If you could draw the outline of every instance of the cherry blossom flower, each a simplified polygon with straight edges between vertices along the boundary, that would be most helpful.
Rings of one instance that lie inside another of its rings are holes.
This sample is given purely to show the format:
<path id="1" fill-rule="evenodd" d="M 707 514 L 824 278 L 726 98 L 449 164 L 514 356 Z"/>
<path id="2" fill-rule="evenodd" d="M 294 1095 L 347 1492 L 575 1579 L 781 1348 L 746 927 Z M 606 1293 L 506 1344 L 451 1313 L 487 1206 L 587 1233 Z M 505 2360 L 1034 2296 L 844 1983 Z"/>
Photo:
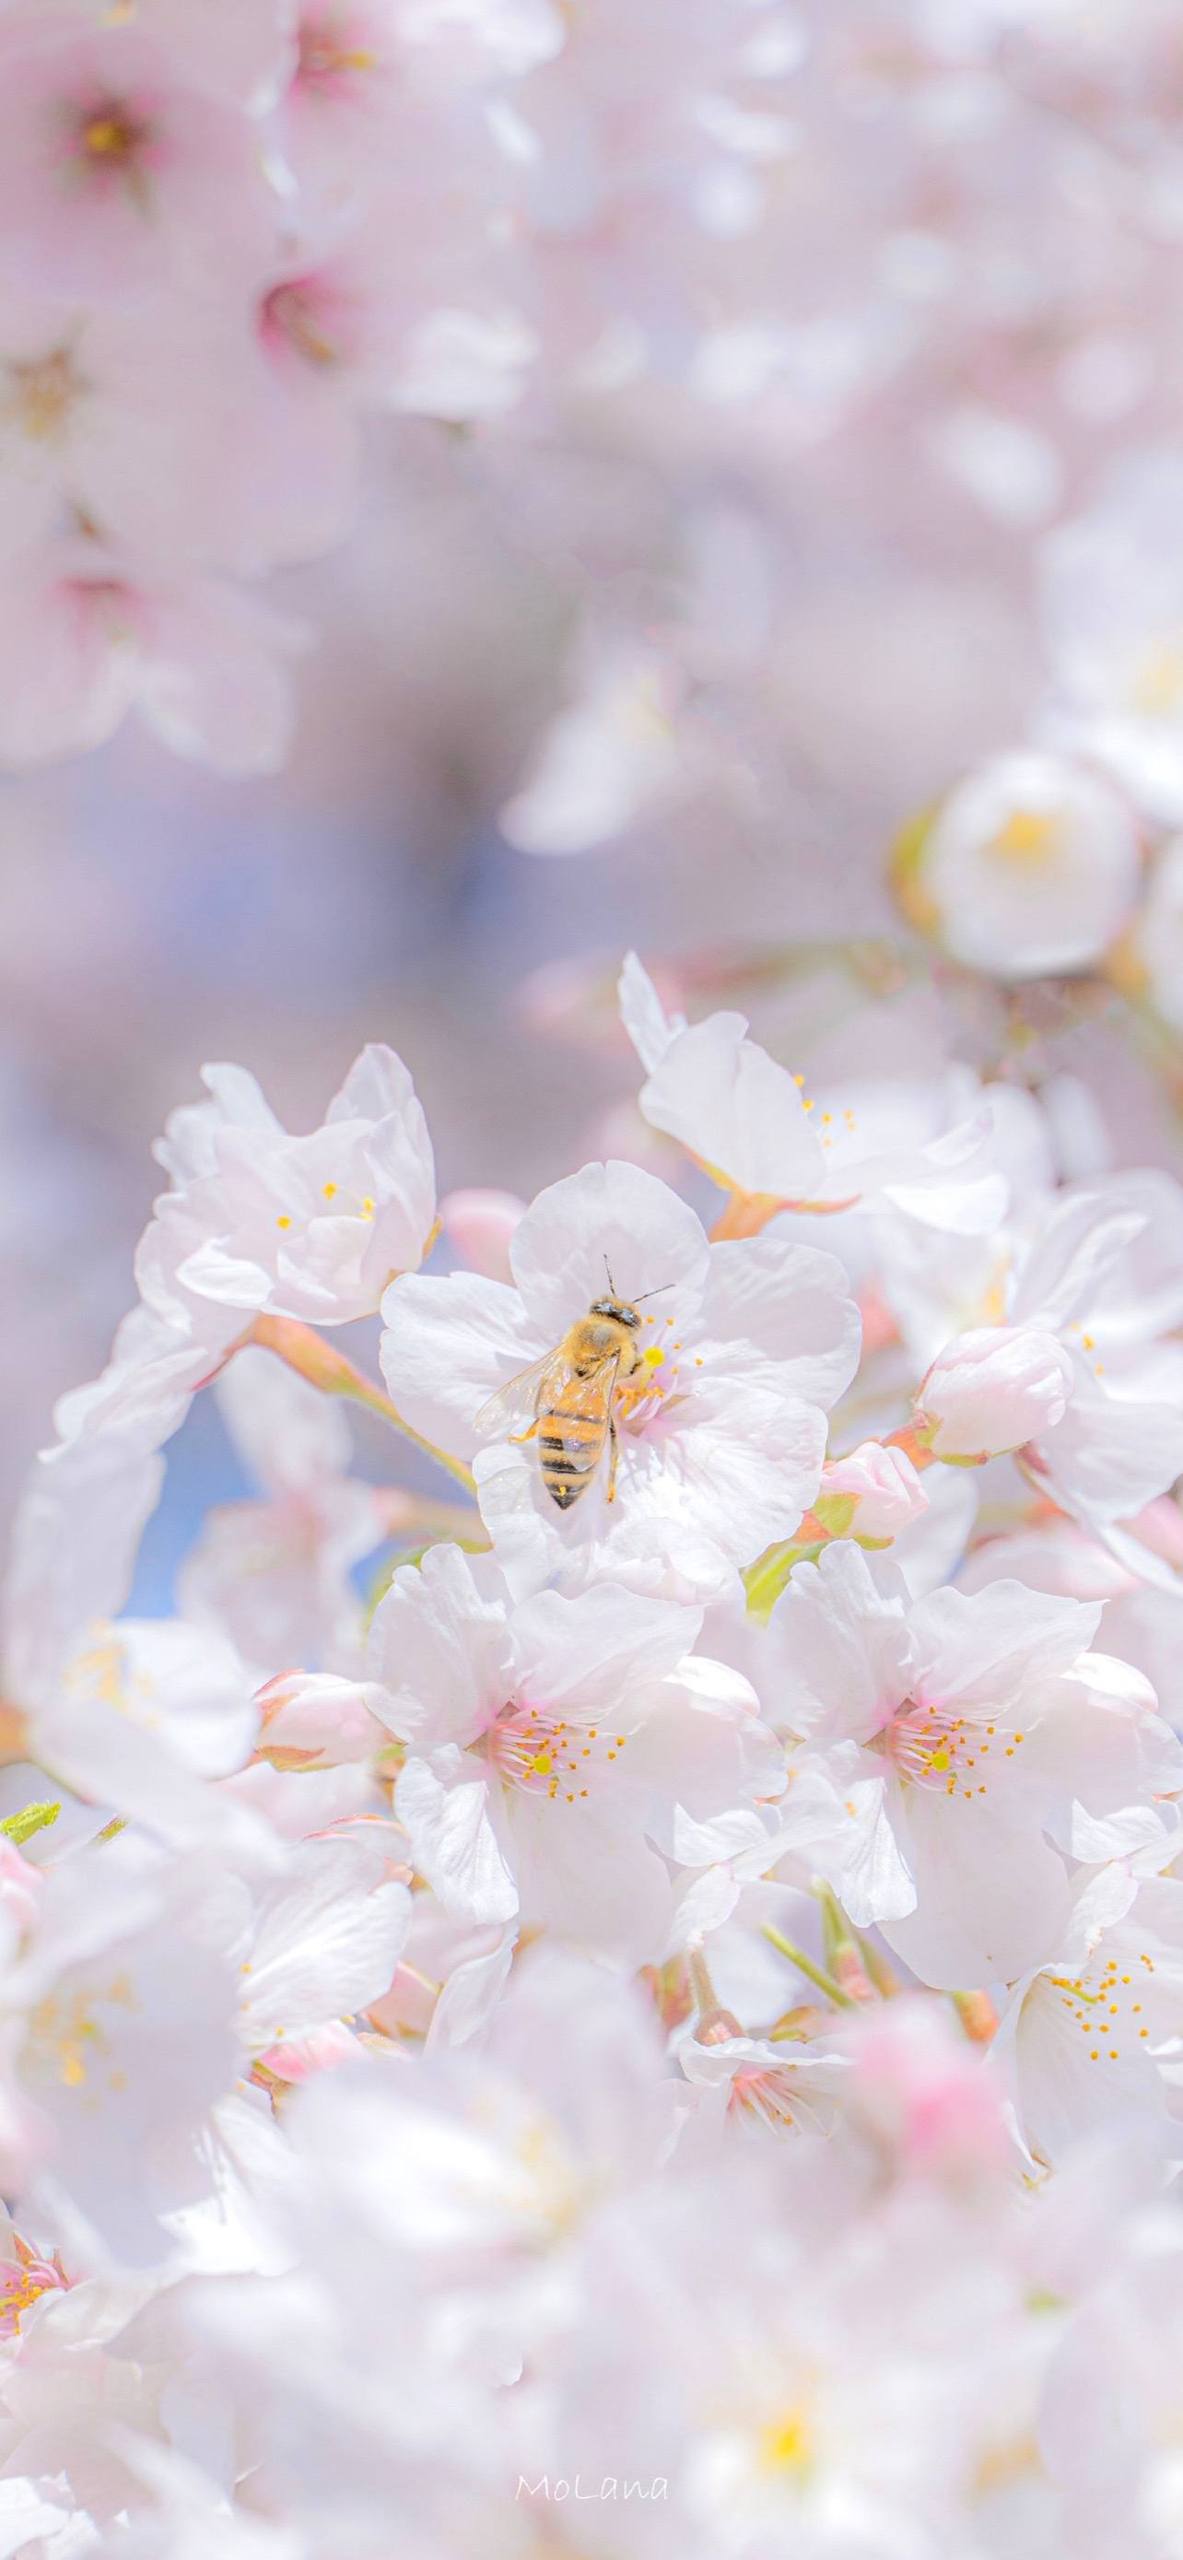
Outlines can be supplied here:
<path id="1" fill-rule="evenodd" d="M 417 1266 L 434 1218 L 434 1168 L 426 1124 L 409 1073 L 392 1050 L 374 1043 L 362 1053 L 328 1106 L 322 1126 L 308 1137 L 294 1138 L 283 1129 L 252 1077 L 237 1068 L 206 1068 L 209 1100 L 174 1112 L 156 1149 L 173 1187 L 157 1204 L 157 1222 L 180 1287 L 219 1303 L 340 1323 L 373 1311 L 390 1274 Z"/>
<path id="2" fill-rule="evenodd" d="M 226 102 L 177 76 L 169 56 L 130 22 L 89 32 L 72 16 L 17 8 L 7 12 L 0 33 L 5 59 L 0 194 L 6 264 L 20 286 L 70 293 L 126 295 L 172 276 L 209 282 L 228 262 L 246 271 L 263 267 L 275 234 L 278 209 L 260 166 L 250 124 Z"/>
<path id="3" fill-rule="evenodd" d="M 40 2196 L 67 2245 L 99 2234 L 131 2264 L 149 2264 L 165 2247 L 163 2220 L 204 2190 L 194 2136 L 233 2078 L 235 1981 L 228 1961 L 203 1939 L 199 1918 L 202 1887 L 198 1870 L 137 1874 L 107 1848 L 95 1848 L 50 1876 L 30 1945 L 7 1976 L 3 2033 L 10 2107 L 16 2107 L 23 2155 L 9 2165 L 23 2179 L 36 2158 Z M 125 2176 L 129 2148 L 139 2163 L 136 2181 Z"/>
<path id="4" fill-rule="evenodd" d="M 867 1153 L 851 1109 L 819 1111 L 802 1089 L 803 1084 L 748 1038 L 748 1021 L 739 1014 L 719 1013 L 694 1026 L 668 1018 L 636 955 L 629 955 L 620 982 L 622 1015 L 647 1072 L 639 1106 L 650 1123 L 678 1140 L 721 1186 L 755 1204 L 762 1223 L 780 1207 L 833 1208 L 870 1200 L 895 1207 L 929 1225 L 971 1233 L 994 1227 L 1004 1204 L 1003 1184 L 993 1169 L 986 1118 L 946 1130 L 931 1143 Z"/>
<path id="5" fill-rule="evenodd" d="M 1132 1516 L 1171 1484 L 1183 1466 L 1183 1383 L 1172 1333 L 1178 1317 L 1177 1239 L 1183 1231 L 1183 1198 L 1169 1176 L 1149 1172 L 1114 1175 L 1103 1185 L 1071 1185 L 1053 1201 L 1035 1229 L 1011 1286 L 1009 1324 L 1057 1335 L 1071 1359 L 1072 1391 L 1061 1419 L 1045 1422 L 1032 1443 L 1038 1473 L 1055 1487 L 1063 1506 L 1085 1520 L 1104 1521 Z"/>
<path id="6" fill-rule="evenodd" d="M 1081 1882 L 1041 1960 L 1018 1986 L 1000 2036 L 1000 2060 L 1005 2046 L 1013 2053 L 1020 2117 L 1028 2143 L 1038 2159 L 1054 2162 L 1084 2136 L 1111 2123 L 1145 2123 L 1175 2149 L 1172 2067 L 1178 2048 L 1182 1898 L 1178 1881 L 1152 1874 L 1141 1881 L 1132 1866 L 1116 1864 Z"/>
<path id="7" fill-rule="evenodd" d="M 1037 1439 L 1062 1420 L 1073 1387 L 1073 1367 L 1068 1353 L 1054 1336 L 1029 1329 L 998 1327 L 976 1329 L 947 1345 L 922 1381 L 917 1400 L 920 1430 L 935 1456 L 948 1462 L 973 1463 Z"/>
<path id="8" fill-rule="evenodd" d="M 394 1800 L 418 1866 L 449 1911 L 481 1923 L 520 1919 L 588 1944 L 658 1956 L 673 1913 L 670 1869 L 704 1865 L 762 1837 L 755 1799 L 778 1792 L 784 1765 L 746 1681 L 692 1652 L 701 1613 L 603 1583 L 569 1598 L 551 1591 L 513 1606 L 496 1570 L 446 1547 L 430 1552 L 420 1569 L 401 1569 L 375 1614 L 367 1705 L 407 1746 Z"/>
<path id="9" fill-rule="evenodd" d="M 314 1132 L 292 1137 L 244 1070 L 218 1066 L 157 1148 L 169 1182 L 136 1256 L 139 1297 L 102 1379 L 67 1396 L 19 1507 L 0 1628 L 0 2362 L 9 2417 L 0 2550 L 381 2560 L 398 2530 L 413 2555 L 732 2560 L 1080 2552 L 1165 2560 L 1182 2513 L 1172 2444 L 1183 1972 L 1181 1602 L 1180 1198 L 1169 1174 L 1099 1170 L 1088 1113 L 957 1069 L 871 1080 L 858 1186 L 815 1251 L 799 1221 L 835 1204 L 814 1112 L 738 1014 L 682 1026 L 632 967 L 624 998 L 663 1129 L 729 1191 L 721 1236 L 637 1163 L 589 1164 L 526 1203 L 484 1187 L 446 1197 L 438 1215 L 453 1272 L 419 1272 L 438 1221 L 427 1128 L 408 1072 L 389 1049 L 364 1050 Z M 128 1599 L 170 1432 L 211 1383 L 255 1495 L 191 1520 L 172 1616 Z M 574 1326 L 615 1306 L 640 1358 L 613 1370 L 594 1481 L 560 1507 L 538 1460 L 540 1379 Z M 542 0 L 508 0 L 480 27 L 467 0 L 407 0 L 390 24 L 479 93 L 569 48 Z M 256 15 L 192 77 L 234 113 L 268 53 Z M 390 1400 L 321 1333 L 380 1311 Z M 393 1429 L 376 1481 L 354 1476 L 343 1394 Z M 981 19 L 923 33 L 924 79 L 994 43 Z M 399 1471 L 407 1431 L 459 1479 L 444 1502 Z M 157 0 L 153 27 L 188 27 L 183 0 Z"/>
<path id="10" fill-rule="evenodd" d="M 1102 958 L 1129 920 L 1137 897 L 1141 848 L 1135 816 L 1116 791 L 1083 767 L 1032 751 L 997 758 L 966 777 L 940 806 L 915 849 L 906 901 L 957 959 L 1010 979 L 1088 968 Z"/>
<path id="11" fill-rule="evenodd" d="M 399 1279 L 383 1298 L 382 1368 L 404 1419 L 444 1449 L 475 1458 L 482 1510 L 508 1575 L 524 1587 L 566 1567 L 585 1578 L 603 1571 L 700 1594 L 796 1526 L 818 1490 L 825 1435 L 823 1411 L 845 1385 L 856 1361 L 857 1317 L 834 1258 L 775 1238 L 710 1245 L 692 1211 L 654 1177 L 623 1163 L 589 1167 L 539 1195 L 510 1239 L 514 1287 L 473 1274 Z M 617 1496 L 610 1505 L 608 1468 L 570 1511 L 560 1513 L 544 1487 L 533 1442 L 499 1436 L 497 1445 L 478 1449 L 481 1410 L 494 1393 L 557 1347 L 607 1287 L 638 1303 L 640 1357 L 633 1384 L 618 1388 L 613 1406 L 619 1445 Z"/>
<path id="12" fill-rule="evenodd" d="M 268 770 L 282 760 L 290 732 L 291 709 L 282 662 L 298 642 L 294 626 L 225 581 L 211 576 L 173 580 L 92 538 L 71 535 L 24 547 L 7 565 L 0 623 L 0 758 L 16 766 L 105 741 L 133 708 L 178 754 L 205 759 L 229 773 Z"/>
<path id="13" fill-rule="evenodd" d="M 1172 1838 L 1183 1760 L 1146 1684 L 1122 1664 L 1089 1653 L 1100 1611 L 997 1581 L 971 1596 L 944 1589 L 910 1606 L 900 1582 L 884 1568 L 872 1569 L 856 1548 L 839 1542 L 815 1566 L 798 1565 L 774 1614 L 781 1654 L 779 1700 L 765 1679 L 765 1710 L 822 1753 L 835 1790 L 834 1839 L 818 1856 L 856 1926 L 877 1925 L 921 1979 L 952 1989 L 1016 1980 L 1046 1938 L 1068 1925 L 1072 1861 L 1093 1864 Z"/>

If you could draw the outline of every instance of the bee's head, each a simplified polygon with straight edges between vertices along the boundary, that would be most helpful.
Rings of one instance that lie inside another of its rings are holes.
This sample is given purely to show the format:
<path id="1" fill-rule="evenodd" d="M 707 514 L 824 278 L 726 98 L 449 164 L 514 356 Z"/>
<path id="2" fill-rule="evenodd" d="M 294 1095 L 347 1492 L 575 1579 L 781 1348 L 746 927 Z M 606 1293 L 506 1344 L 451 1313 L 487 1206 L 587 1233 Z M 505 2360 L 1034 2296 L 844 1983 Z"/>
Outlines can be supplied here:
<path id="1" fill-rule="evenodd" d="M 591 1315 L 616 1321 L 634 1330 L 639 1327 L 640 1319 L 634 1306 L 611 1295 L 593 1302 L 590 1311 Z"/>

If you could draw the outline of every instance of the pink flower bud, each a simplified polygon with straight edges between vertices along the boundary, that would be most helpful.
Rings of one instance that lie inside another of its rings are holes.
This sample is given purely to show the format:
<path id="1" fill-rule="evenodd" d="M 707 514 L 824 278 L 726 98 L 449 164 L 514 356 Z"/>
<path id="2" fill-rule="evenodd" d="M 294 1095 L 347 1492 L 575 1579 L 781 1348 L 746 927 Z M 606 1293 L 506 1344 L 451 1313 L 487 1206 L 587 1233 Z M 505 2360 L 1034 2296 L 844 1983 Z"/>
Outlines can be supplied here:
<path id="1" fill-rule="evenodd" d="M 926 1510 L 928 1498 L 915 1466 L 903 1450 L 870 1440 L 845 1457 L 825 1464 L 822 1491 L 815 1508 L 818 1517 L 829 1527 L 831 1505 L 853 1503 L 853 1508 L 844 1527 L 835 1516 L 832 1533 L 877 1542 L 889 1542 Z"/>
<path id="2" fill-rule="evenodd" d="M 293 1671 L 277 1674 L 255 1694 L 262 1728 L 255 1758 L 285 1770 L 326 1768 L 367 1759 L 390 1739 L 370 1711 L 366 1683 L 332 1675 Z"/>
<path id="3" fill-rule="evenodd" d="M 896 2172 L 960 2183 L 1003 2170 L 1011 2152 L 999 2088 L 982 2069 L 980 2059 L 935 2005 L 902 1997 L 851 2022 L 845 2046 L 856 2066 L 851 2090 L 852 2112 L 893 2159 Z"/>
<path id="4" fill-rule="evenodd" d="M 994 1327 L 971 1330 L 952 1341 L 934 1362 L 918 1394 L 918 1414 L 935 1456 L 949 1462 L 976 1463 L 1019 1448 L 1061 1420 L 1073 1386 L 1070 1357 L 1054 1335 L 1036 1330 Z"/>
<path id="5" fill-rule="evenodd" d="M 332 2022 L 303 2036 L 272 2045 L 257 2061 L 260 2071 L 291 2084 L 299 2083 L 356 2058 L 359 2050 L 357 2039 L 345 2022 Z"/>
<path id="6" fill-rule="evenodd" d="M 472 1188 L 451 1193 L 440 1204 L 441 1227 L 446 1240 L 467 1267 L 490 1279 L 508 1280 L 510 1276 L 509 1244 L 527 1204 L 515 1195 L 498 1190 Z"/>

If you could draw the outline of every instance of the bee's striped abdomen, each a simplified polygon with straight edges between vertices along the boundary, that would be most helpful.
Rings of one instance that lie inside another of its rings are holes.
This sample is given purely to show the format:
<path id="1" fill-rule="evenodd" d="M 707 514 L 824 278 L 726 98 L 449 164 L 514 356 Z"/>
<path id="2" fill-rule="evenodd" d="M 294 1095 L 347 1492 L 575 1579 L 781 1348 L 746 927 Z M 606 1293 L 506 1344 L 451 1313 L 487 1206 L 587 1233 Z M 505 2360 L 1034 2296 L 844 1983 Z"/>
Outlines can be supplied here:
<path id="1" fill-rule="evenodd" d="M 560 1509 L 569 1509 L 586 1489 L 602 1455 L 608 1428 L 607 1407 L 598 1414 L 585 1410 L 549 1410 L 540 1417 L 538 1437 L 540 1471 L 547 1491 Z"/>

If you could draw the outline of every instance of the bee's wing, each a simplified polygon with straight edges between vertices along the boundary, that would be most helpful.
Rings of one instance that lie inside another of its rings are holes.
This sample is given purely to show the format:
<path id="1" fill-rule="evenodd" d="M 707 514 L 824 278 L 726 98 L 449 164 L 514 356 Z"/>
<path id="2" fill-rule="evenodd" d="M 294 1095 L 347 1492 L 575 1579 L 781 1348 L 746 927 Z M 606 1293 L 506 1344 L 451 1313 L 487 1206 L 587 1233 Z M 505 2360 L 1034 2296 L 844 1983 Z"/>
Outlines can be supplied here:
<path id="1" fill-rule="evenodd" d="M 554 1379 L 548 1379 L 539 1393 L 539 1410 L 547 1410 L 560 1420 L 565 1412 L 577 1407 L 585 1416 L 592 1414 L 607 1420 L 619 1373 L 620 1351 L 614 1348 L 594 1370 L 578 1372 L 566 1362 L 556 1363 L 558 1373 Z"/>
<path id="2" fill-rule="evenodd" d="M 473 1428 L 481 1439 L 490 1438 L 499 1433 L 512 1432 L 514 1425 L 533 1422 L 540 1404 L 544 1387 L 547 1393 L 559 1392 L 572 1372 L 560 1353 L 551 1350 L 517 1374 L 482 1405 L 475 1417 Z"/>

